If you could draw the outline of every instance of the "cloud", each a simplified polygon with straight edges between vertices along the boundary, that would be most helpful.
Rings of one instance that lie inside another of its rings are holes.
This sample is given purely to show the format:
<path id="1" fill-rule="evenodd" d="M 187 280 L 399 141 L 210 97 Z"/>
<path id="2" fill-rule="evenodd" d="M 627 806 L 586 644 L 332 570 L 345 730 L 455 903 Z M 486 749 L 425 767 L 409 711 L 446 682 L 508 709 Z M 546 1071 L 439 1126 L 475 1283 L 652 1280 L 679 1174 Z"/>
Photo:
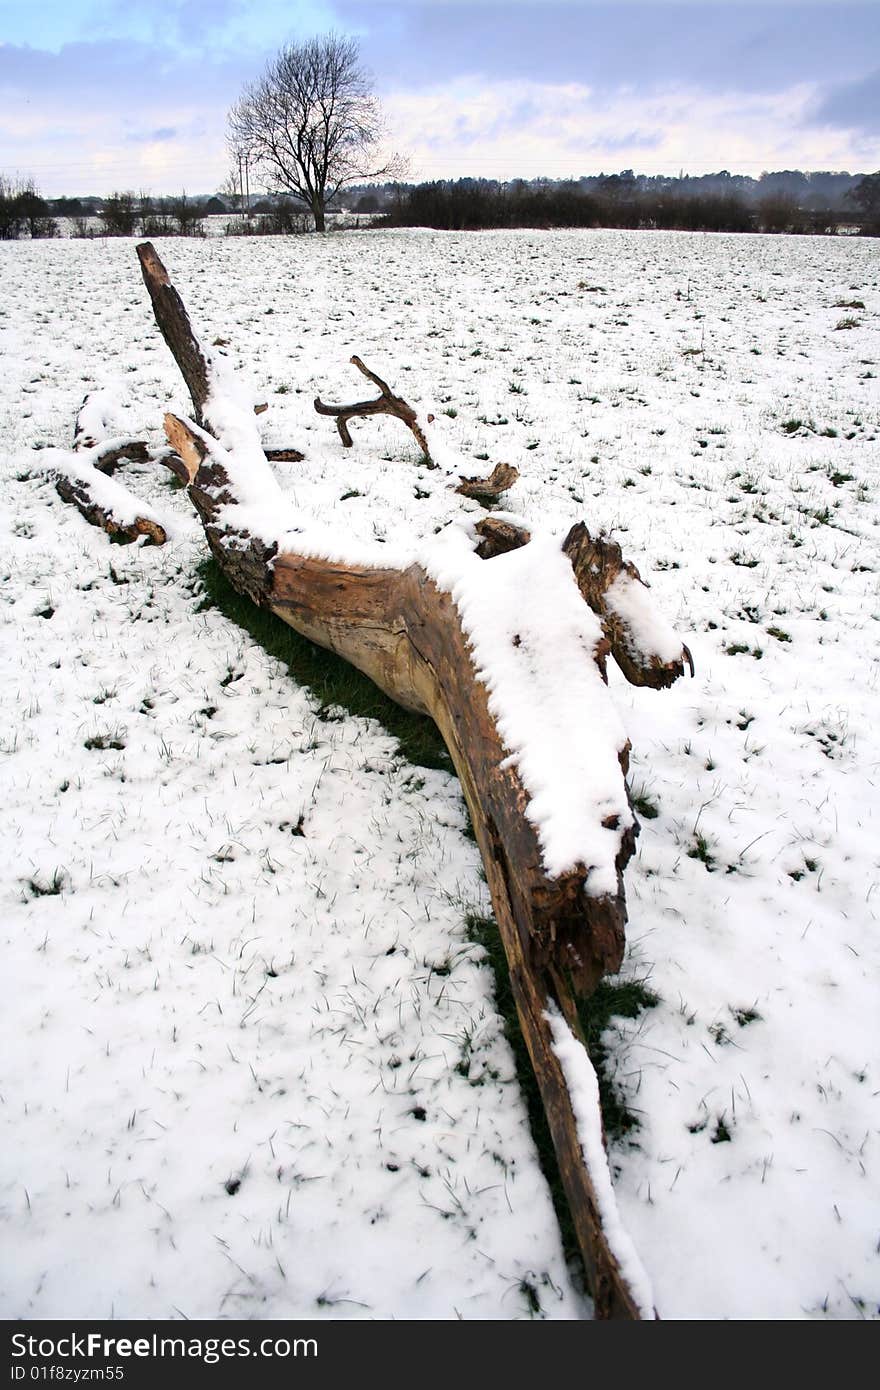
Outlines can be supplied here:
<path id="1" fill-rule="evenodd" d="M 41 0 L 37 3 L 8 6 L 9 14 L 4 14 L 4 37 L 13 44 L 28 45 L 57 53 L 67 44 L 109 41 L 130 41 L 171 48 L 190 57 L 237 52 L 260 56 L 270 52 L 288 39 L 327 31 L 337 23 L 333 0 L 261 0 L 257 5 L 248 0 L 142 0 L 137 5 L 128 0 Z"/>
<path id="2" fill-rule="evenodd" d="M 47 195 L 80 192 L 106 192 L 118 187 L 143 187 L 156 192 L 175 191 L 184 186 L 206 191 L 223 179 L 226 167 L 225 113 L 248 71 L 231 59 L 207 65 L 193 83 L 191 63 L 172 50 L 157 51 L 138 41 L 104 41 L 64 45 L 58 54 L 9 44 L 0 45 L 0 168 L 30 174 Z"/>
<path id="3" fill-rule="evenodd" d="M 810 123 L 840 127 L 867 134 L 880 134 L 880 68 L 862 79 L 834 86 L 823 96 L 809 116 Z"/>
<path id="4" fill-rule="evenodd" d="M 385 106 L 390 130 L 406 131 L 413 178 L 576 176 L 630 166 L 642 172 L 707 172 L 724 168 L 754 174 L 773 168 L 859 168 L 861 148 L 844 129 L 808 126 L 806 117 L 819 98 L 814 84 L 800 84 L 775 93 L 708 92 L 692 85 L 677 84 L 646 93 L 630 86 L 611 91 L 574 83 L 483 82 L 462 78 L 418 92 L 401 91 L 387 95 Z"/>
<path id="5" fill-rule="evenodd" d="M 147 132 L 134 132 L 125 134 L 123 138 L 128 143 L 136 144 L 143 143 L 158 143 L 175 139 L 182 133 L 175 127 L 161 127 Z"/>
<path id="6" fill-rule="evenodd" d="M 571 3 L 555 0 L 501 6 L 491 0 L 461 0 L 457 3 L 406 3 L 402 0 L 336 0 L 346 23 L 360 26 L 366 58 L 387 87 L 447 81 L 467 72 L 488 82 L 504 79 L 561 83 L 575 82 L 613 90 L 628 82 L 657 90 L 675 83 L 706 89 L 774 92 L 802 83 L 843 82 L 864 76 L 880 48 L 880 3 L 725 3 Z M 400 62 L 407 50 L 412 61 Z"/>
<path id="7" fill-rule="evenodd" d="M 877 165 L 875 132 L 880 128 L 880 74 L 855 67 L 843 78 L 831 73 L 744 86 L 742 78 L 667 66 L 662 55 L 683 45 L 679 31 L 671 33 L 652 67 L 647 62 L 652 30 L 606 69 L 604 48 L 578 50 L 569 33 L 553 37 L 552 51 L 528 53 L 529 29 L 510 39 L 511 22 L 483 4 L 479 9 L 502 33 L 493 61 L 502 71 L 487 72 L 483 46 L 456 30 L 443 52 L 427 40 L 412 49 L 412 31 L 387 46 L 396 58 L 380 88 L 392 143 L 410 154 L 412 178 L 572 176 L 631 167 L 643 172 L 711 171 L 723 167 L 740 173 L 787 167 L 871 170 Z M 193 55 L 168 42 L 158 46 L 141 39 L 104 39 L 62 45 L 57 52 L 21 44 L 0 43 L 0 169 L 32 175 L 47 195 L 141 187 L 154 192 L 211 191 L 227 173 L 226 111 L 257 68 L 252 50 L 206 52 L 194 67 Z M 195 33 L 205 17 L 207 0 L 161 2 Z M 753 44 L 767 71 L 770 63 L 753 30 L 740 32 L 739 61 Z M 244 0 L 229 0 L 221 14 L 235 19 Z M 452 13 L 445 5 L 417 7 L 426 13 Z M 517 60 L 507 63 L 504 34 L 513 45 Z M 541 11 L 571 10 L 580 17 L 580 9 L 556 3 Z M 396 25 L 400 3 L 386 7 Z M 555 62 L 563 48 L 572 62 Z"/>

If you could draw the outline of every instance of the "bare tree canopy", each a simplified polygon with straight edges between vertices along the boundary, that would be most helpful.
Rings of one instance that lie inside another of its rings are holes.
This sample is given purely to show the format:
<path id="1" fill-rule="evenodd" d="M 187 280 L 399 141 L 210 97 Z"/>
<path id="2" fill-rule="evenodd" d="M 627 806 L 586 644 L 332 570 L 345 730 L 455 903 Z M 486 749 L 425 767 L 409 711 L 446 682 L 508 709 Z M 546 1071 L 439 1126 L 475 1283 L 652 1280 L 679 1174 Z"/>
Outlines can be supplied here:
<path id="1" fill-rule="evenodd" d="M 395 155 L 382 161 L 378 151 L 383 132 L 381 112 L 369 76 L 361 66 L 357 41 L 333 33 L 301 43 L 284 45 L 256 82 L 248 84 L 227 118 L 233 151 L 245 153 L 253 166 L 261 172 L 269 185 L 290 192 L 306 204 L 314 215 L 316 231 L 324 231 L 326 203 L 347 183 L 396 174 L 402 171 L 402 161 Z"/>

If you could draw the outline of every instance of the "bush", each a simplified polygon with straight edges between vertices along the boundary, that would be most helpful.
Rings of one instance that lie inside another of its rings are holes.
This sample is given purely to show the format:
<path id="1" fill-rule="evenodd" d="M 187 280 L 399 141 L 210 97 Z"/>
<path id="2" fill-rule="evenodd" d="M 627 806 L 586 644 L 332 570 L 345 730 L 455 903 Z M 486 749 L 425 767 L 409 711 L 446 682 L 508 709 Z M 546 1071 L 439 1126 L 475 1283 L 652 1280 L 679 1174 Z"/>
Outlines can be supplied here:
<path id="1" fill-rule="evenodd" d="M 138 219 L 138 209 L 134 192 L 113 192 L 105 201 L 99 215 L 103 224 L 104 234 L 108 236 L 134 236 Z"/>
<path id="2" fill-rule="evenodd" d="M 174 224 L 178 235 L 185 236 L 205 236 L 203 221 L 205 213 L 203 207 L 189 199 L 184 191 L 180 197 L 171 200 L 169 207 L 170 216 Z"/>
<path id="3" fill-rule="evenodd" d="M 38 192 L 30 179 L 17 182 L 9 181 L 0 176 L 0 240 L 14 240 L 26 235 L 33 239 L 58 236 L 58 224 L 52 216 L 48 203 Z"/>
<path id="4" fill-rule="evenodd" d="M 284 200 L 266 212 L 262 212 L 247 219 L 243 218 L 226 224 L 225 231 L 226 236 L 275 235 L 305 234 L 311 229 L 312 217 L 304 208 L 289 200 Z"/>
<path id="5" fill-rule="evenodd" d="M 675 190 L 641 190 L 632 181 L 614 176 L 589 189 L 572 182 L 515 181 L 507 185 L 487 180 L 439 181 L 402 189 L 391 213 L 391 221 L 401 225 L 419 225 L 448 230 L 464 230 L 499 227 L 623 228 L 716 231 L 748 231 L 754 228 L 754 216 L 743 200 L 734 194 L 720 193 L 684 196 Z"/>

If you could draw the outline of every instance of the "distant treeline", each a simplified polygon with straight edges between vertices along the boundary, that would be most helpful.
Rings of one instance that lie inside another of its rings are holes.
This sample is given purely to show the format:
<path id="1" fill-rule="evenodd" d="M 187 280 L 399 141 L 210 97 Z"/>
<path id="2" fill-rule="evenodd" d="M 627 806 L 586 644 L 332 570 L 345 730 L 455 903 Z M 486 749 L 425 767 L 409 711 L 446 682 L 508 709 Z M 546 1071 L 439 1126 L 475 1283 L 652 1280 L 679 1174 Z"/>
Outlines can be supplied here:
<path id="1" fill-rule="evenodd" d="M 705 231 L 833 234 L 844 224 L 856 226 L 868 235 L 880 232 L 880 174 L 854 178 L 848 175 L 815 175 L 812 189 L 805 175 L 809 196 L 798 198 L 793 191 L 770 181 L 757 199 L 730 177 L 728 187 L 714 175 L 709 188 L 694 188 L 701 181 L 640 179 L 624 174 L 602 180 L 507 182 L 467 179 L 434 182 L 399 188 L 384 206 L 387 221 L 394 225 L 456 230 L 503 228 L 613 228 Z M 846 180 L 846 188 L 831 201 L 820 201 L 817 185 L 828 179 Z"/>
<path id="2" fill-rule="evenodd" d="M 374 225 L 418 226 L 449 230 L 505 228 L 611 228 L 823 234 L 854 230 L 880 236 L 880 171 L 867 175 L 832 172 L 775 171 L 756 178 L 724 172 L 696 177 L 644 176 L 625 169 L 621 174 L 590 176 L 575 180 L 534 179 L 503 182 L 472 178 L 410 185 L 397 183 L 351 185 L 329 202 L 327 211 L 367 215 Z M 225 228 L 227 235 L 284 234 L 309 230 L 313 221 L 305 208 L 286 194 L 266 193 L 245 206 L 238 195 L 156 197 L 127 190 L 100 197 L 44 199 L 31 180 L 11 181 L 0 175 L 0 240 L 59 236 L 59 218 L 66 218 L 66 231 L 75 236 L 203 236 L 207 217 L 232 216 Z"/>
<path id="3" fill-rule="evenodd" d="M 58 227 L 48 204 L 39 194 L 30 180 L 10 181 L 0 175 L 0 240 L 15 240 L 25 236 L 35 239 L 58 235 Z"/>

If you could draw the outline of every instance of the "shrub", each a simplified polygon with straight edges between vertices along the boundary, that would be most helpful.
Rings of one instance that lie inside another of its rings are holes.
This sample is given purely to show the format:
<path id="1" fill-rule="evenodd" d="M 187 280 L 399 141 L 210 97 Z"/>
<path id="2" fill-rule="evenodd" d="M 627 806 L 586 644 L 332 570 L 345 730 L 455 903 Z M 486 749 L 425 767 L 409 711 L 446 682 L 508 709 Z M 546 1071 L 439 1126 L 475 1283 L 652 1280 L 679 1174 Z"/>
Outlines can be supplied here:
<path id="1" fill-rule="evenodd" d="M 35 188 L 33 181 L 29 179 L 16 182 L 6 180 L 0 174 L 0 240 L 14 240 L 26 235 L 33 239 L 58 236 L 58 225 L 52 215 L 48 204 Z"/>
<path id="2" fill-rule="evenodd" d="M 134 192 L 113 192 L 105 201 L 99 215 L 103 224 L 104 234 L 110 236 L 134 236 L 138 219 L 138 210 Z"/>

